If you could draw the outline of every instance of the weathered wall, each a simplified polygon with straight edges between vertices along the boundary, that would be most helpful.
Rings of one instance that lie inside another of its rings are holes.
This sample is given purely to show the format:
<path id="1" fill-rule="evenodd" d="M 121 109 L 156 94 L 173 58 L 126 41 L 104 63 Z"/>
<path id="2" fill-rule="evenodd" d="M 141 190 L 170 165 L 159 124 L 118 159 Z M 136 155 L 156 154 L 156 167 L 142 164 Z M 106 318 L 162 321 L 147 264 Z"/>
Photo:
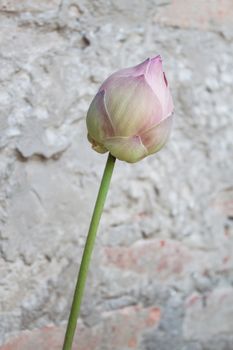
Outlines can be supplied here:
<path id="1" fill-rule="evenodd" d="M 60 349 L 72 294 L 90 217 L 106 157 L 92 151 L 86 139 L 85 116 L 89 104 L 101 81 L 113 71 L 123 67 L 133 65 L 152 55 L 161 54 L 174 97 L 176 112 L 176 119 L 172 136 L 166 148 L 158 154 L 133 165 L 118 162 L 115 171 L 93 258 L 75 350 L 125 350 L 133 348 L 143 350 L 233 350 L 233 235 L 232 224 L 233 210 L 232 153 L 233 67 L 233 0 L 117 0 L 41 0 L 0 0 L 0 6 L 0 229 L 0 339 L 3 350 Z"/>

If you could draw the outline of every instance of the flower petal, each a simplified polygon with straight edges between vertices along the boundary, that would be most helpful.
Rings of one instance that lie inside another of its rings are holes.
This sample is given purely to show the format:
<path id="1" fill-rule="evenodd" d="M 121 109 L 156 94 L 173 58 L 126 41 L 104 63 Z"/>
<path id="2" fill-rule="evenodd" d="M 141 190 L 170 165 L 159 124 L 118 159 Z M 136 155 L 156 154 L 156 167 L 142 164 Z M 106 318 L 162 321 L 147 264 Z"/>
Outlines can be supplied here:
<path id="1" fill-rule="evenodd" d="M 139 136 L 134 136 L 132 137 L 115 137 L 109 138 L 105 141 L 104 146 L 108 149 L 110 153 L 118 159 L 131 163 L 134 163 L 140 160 L 148 155 L 147 149 L 143 145 Z"/>
<path id="2" fill-rule="evenodd" d="M 99 143 L 92 138 L 88 133 L 87 135 L 88 140 L 92 145 L 92 147 L 96 152 L 101 153 L 106 153 L 107 151 L 107 150 L 103 145 L 102 143 Z"/>
<path id="3" fill-rule="evenodd" d="M 166 90 L 167 85 L 164 78 L 163 72 L 162 61 L 161 56 L 157 56 L 153 58 L 149 62 L 146 74 L 146 78 L 149 84 L 155 93 L 156 94 L 160 94 L 165 88 Z"/>
<path id="4" fill-rule="evenodd" d="M 112 78 L 113 79 L 117 77 L 136 77 L 146 73 L 148 65 L 150 61 L 149 57 L 148 59 L 147 59 L 141 63 L 135 66 L 123 69 L 120 70 L 112 74 L 109 78 L 105 80 L 103 84 L 101 85 L 100 90 L 108 88 L 110 82 L 111 85 Z"/>
<path id="5" fill-rule="evenodd" d="M 113 127 L 105 106 L 105 91 L 104 90 L 100 91 L 99 91 L 91 103 L 91 104 L 87 113 L 87 117 L 86 121 L 87 125 L 88 133 L 91 139 L 93 139 L 98 142 L 101 143 L 105 137 L 112 136 L 114 133 Z"/>
<path id="6" fill-rule="evenodd" d="M 174 110 L 174 106 L 172 97 L 170 92 L 168 88 L 165 101 L 164 112 L 166 116 L 168 116 L 172 115 L 172 114 Z"/>
<path id="7" fill-rule="evenodd" d="M 158 124 L 151 128 L 147 130 L 140 135 L 141 137 L 142 142 L 147 149 L 149 154 L 151 154 L 155 153 L 161 149 L 163 147 L 167 140 L 169 136 L 171 130 L 173 117 L 169 116 Z"/>
<path id="8" fill-rule="evenodd" d="M 137 77 L 117 77 L 112 80 L 106 91 L 106 104 L 107 110 L 112 119 L 116 137 L 117 136 L 132 136 L 139 133 L 142 129 L 147 129 L 151 126 L 161 121 L 163 117 L 161 104 L 147 82 L 144 75 L 141 75 Z"/>
<path id="9" fill-rule="evenodd" d="M 173 110 L 173 104 L 171 95 L 169 89 L 166 77 L 163 71 L 162 62 L 162 60 L 160 56 L 155 56 L 157 57 L 151 58 L 149 63 L 146 75 L 146 79 L 156 95 L 161 103 L 163 109 L 163 113 L 165 117 L 171 114 Z"/>

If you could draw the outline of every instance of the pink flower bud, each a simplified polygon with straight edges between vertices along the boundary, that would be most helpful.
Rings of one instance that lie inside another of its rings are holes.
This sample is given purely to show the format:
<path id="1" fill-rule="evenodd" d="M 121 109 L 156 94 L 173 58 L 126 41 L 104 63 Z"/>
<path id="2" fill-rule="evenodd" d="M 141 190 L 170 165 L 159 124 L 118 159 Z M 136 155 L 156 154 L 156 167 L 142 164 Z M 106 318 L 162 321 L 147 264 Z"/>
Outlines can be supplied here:
<path id="1" fill-rule="evenodd" d="M 119 159 L 131 163 L 137 162 L 147 156 L 160 150 L 166 142 L 170 132 L 172 123 L 173 103 L 166 78 L 162 68 L 162 61 L 159 55 L 134 67 L 120 70 L 110 76 L 101 86 L 97 94 L 92 101 L 87 114 L 87 120 L 88 138 L 92 145 L 93 149 L 100 153 L 104 153 L 108 151 L 114 156 Z"/>

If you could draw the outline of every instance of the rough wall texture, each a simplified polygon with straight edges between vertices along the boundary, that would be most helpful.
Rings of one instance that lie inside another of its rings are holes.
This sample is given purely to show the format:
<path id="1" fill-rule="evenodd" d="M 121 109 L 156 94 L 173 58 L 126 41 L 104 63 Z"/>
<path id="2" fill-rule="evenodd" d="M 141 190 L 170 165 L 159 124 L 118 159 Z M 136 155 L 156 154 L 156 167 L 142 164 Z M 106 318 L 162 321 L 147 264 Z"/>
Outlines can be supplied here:
<path id="1" fill-rule="evenodd" d="M 75 348 L 77 350 L 171 350 L 233 350 L 233 232 L 232 228 L 233 208 L 232 159 L 233 61 L 233 0 L 61 0 L 0 0 L 0 265 L 0 350 L 60 349 L 72 294 L 90 217 L 106 157 L 92 151 L 86 139 L 85 114 L 98 85 L 114 70 L 135 64 L 147 57 L 158 53 L 162 55 L 175 102 L 176 120 L 171 140 L 163 151 L 134 165 L 118 162 L 114 175 L 93 258 Z"/>

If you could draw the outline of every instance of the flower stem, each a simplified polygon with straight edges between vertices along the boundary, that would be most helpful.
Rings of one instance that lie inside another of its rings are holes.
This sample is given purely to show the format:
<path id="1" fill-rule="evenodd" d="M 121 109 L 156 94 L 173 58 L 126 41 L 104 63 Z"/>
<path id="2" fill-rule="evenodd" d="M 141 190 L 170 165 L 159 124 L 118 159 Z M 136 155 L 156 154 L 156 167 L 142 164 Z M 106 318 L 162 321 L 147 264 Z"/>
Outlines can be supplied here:
<path id="1" fill-rule="evenodd" d="M 101 182 L 92 217 L 88 233 L 84 250 L 80 267 L 72 304 L 63 347 L 63 350 L 71 350 L 76 327 L 81 305 L 81 303 L 85 287 L 86 280 L 92 253 L 94 246 L 96 235 L 106 198 L 116 159 L 109 153 L 107 161 Z"/>

